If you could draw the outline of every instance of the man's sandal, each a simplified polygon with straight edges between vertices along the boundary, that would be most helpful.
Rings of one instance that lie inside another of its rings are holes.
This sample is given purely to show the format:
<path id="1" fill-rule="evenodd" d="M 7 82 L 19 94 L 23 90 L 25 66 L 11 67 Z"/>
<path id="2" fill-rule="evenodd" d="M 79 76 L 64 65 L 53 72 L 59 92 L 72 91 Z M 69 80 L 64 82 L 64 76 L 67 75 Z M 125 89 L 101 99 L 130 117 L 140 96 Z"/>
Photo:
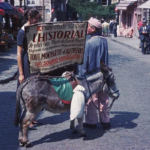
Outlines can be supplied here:
<path id="1" fill-rule="evenodd" d="M 42 125 L 42 123 L 40 122 L 38 122 L 34 120 L 33 122 L 32 120 L 32 124 L 37 125 Z"/>
<path id="2" fill-rule="evenodd" d="M 27 128 L 30 130 L 37 130 L 36 125 L 31 126 L 31 125 Z"/>

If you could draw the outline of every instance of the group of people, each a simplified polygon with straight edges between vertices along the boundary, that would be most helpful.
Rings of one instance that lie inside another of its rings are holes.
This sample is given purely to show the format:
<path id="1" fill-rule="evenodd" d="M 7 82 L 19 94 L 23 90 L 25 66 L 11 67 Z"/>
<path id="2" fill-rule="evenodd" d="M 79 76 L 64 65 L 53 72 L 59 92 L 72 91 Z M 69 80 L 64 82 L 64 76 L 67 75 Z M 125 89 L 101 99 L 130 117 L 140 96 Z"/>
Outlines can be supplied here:
<path id="1" fill-rule="evenodd" d="M 101 21 L 93 17 L 88 20 L 87 34 L 91 36 L 90 37 L 86 42 L 84 54 L 83 64 L 81 65 L 77 65 L 75 72 L 76 75 L 83 76 L 88 75 L 92 73 L 96 73 L 100 71 L 100 63 L 101 61 L 107 65 L 108 65 L 108 48 L 107 39 L 105 39 L 102 35 L 102 25 Z M 98 119 L 97 110 L 95 106 L 97 106 L 98 109 L 99 107 L 99 116 L 101 124 L 102 125 L 104 129 L 108 129 L 112 126 L 111 125 L 107 108 L 108 106 L 109 99 L 107 94 L 101 91 L 101 92 L 96 93 L 92 96 L 92 100 L 90 99 L 86 105 L 85 112 L 85 122 L 82 126 L 90 128 L 95 128 L 97 127 Z M 28 78 L 29 76 L 34 75 L 29 73 L 29 67 L 27 55 L 27 50 L 25 44 L 25 32 L 24 28 L 25 26 L 34 24 L 38 22 L 39 20 L 39 13 L 35 8 L 31 8 L 24 13 L 25 17 L 27 21 L 18 33 L 17 38 L 17 51 L 18 69 L 19 67 L 18 74 L 18 82 L 17 87 L 22 83 L 24 79 Z M 38 122 L 34 121 L 30 124 L 29 129 L 36 129 L 35 124 L 38 124 Z"/>
<path id="2" fill-rule="evenodd" d="M 137 24 L 139 32 L 140 43 L 139 48 L 141 48 L 141 50 L 142 54 L 146 54 L 147 51 L 150 50 L 150 26 L 147 25 L 147 22 L 145 18 L 142 19 L 144 20 L 142 20 Z"/>
<path id="3" fill-rule="evenodd" d="M 102 35 L 105 36 L 110 36 L 110 33 L 113 33 L 115 38 L 116 36 L 117 38 L 117 24 L 116 19 L 108 21 L 107 21 L 103 19 L 101 19 L 102 29 Z"/>

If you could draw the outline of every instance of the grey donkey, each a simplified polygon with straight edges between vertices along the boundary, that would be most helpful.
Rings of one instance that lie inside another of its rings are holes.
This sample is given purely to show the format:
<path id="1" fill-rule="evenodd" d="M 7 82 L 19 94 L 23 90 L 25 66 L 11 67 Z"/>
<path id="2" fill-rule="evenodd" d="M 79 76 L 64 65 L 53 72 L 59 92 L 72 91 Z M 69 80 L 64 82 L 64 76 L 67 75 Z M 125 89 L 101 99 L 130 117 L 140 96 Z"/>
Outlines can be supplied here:
<path id="1" fill-rule="evenodd" d="M 14 122 L 15 126 L 19 126 L 19 138 L 18 138 L 20 146 L 30 147 L 32 145 L 31 144 L 28 140 L 28 128 L 30 124 L 35 118 L 40 111 L 44 108 L 44 109 L 53 113 L 62 113 L 70 110 L 70 106 L 69 104 L 65 104 L 61 101 L 50 82 L 48 78 L 49 77 L 41 76 L 34 76 L 27 78 L 18 88 L 16 96 L 17 97 L 16 106 L 16 110 Z M 82 99 L 86 101 L 83 102 L 86 103 L 88 99 L 89 99 L 91 95 L 100 91 L 103 90 L 109 94 L 117 99 L 119 96 L 119 92 L 116 85 L 113 73 L 111 71 L 107 66 L 103 66 L 103 70 L 101 67 L 101 72 L 85 77 L 81 78 L 75 78 L 77 83 L 78 83 L 77 87 L 80 85 L 85 89 L 81 90 L 78 88 L 75 89 L 82 94 Z M 86 134 L 83 129 L 83 117 L 84 111 L 80 111 L 82 114 L 78 116 L 77 115 L 78 123 L 78 131 L 81 135 L 82 136 L 86 136 Z M 70 128 L 74 131 L 75 131 L 74 122 L 75 117 L 71 122 Z M 71 76 L 70 79 L 73 80 L 75 76 Z M 83 104 L 82 110 L 83 110 L 84 105 Z"/>

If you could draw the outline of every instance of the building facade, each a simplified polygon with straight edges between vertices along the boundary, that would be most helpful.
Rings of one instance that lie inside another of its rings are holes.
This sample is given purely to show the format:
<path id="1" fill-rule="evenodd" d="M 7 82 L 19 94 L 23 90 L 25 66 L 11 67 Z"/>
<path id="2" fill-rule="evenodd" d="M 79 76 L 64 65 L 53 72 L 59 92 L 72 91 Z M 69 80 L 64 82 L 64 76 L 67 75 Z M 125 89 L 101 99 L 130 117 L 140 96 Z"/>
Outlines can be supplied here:
<path id="1" fill-rule="evenodd" d="M 111 4 L 118 4 L 120 1 L 121 0 L 111 0 Z"/>
<path id="2" fill-rule="evenodd" d="M 118 12 L 118 18 L 119 16 L 118 20 L 119 20 L 117 32 L 119 36 L 136 37 L 140 36 L 139 35 L 137 25 L 138 21 L 139 23 L 143 17 L 143 15 L 146 19 L 150 18 L 148 17 L 149 15 L 149 11 L 147 11 L 147 10 L 138 8 L 138 6 L 139 6 L 147 1 L 148 0 L 121 0 L 116 7 L 116 8 Z"/>
<path id="3" fill-rule="evenodd" d="M 111 5 L 111 0 L 96 0 L 97 2 L 99 6 L 100 4 L 104 6 Z M 88 1 L 92 2 L 96 1 L 94 0 L 88 0 Z"/>
<path id="4" fill-rule="evenodd" d="M 45 22 L 49 22 L 53 20 L 55 18 L 57 18 L 58 21 L 63 21 L 67 20 L 66 3 L 67 5 L 68 0 L 44 0 L 44 18 Z M 31 7 L 36 7 L 40 13 L 43 18 L 43 13 L 42 8 L 43 4 L 43 0 L 21 0 L 23 1 L 18 0 L 14 0 L 14 6 L 18 7 L 22 7 L 24 9 Z"/>

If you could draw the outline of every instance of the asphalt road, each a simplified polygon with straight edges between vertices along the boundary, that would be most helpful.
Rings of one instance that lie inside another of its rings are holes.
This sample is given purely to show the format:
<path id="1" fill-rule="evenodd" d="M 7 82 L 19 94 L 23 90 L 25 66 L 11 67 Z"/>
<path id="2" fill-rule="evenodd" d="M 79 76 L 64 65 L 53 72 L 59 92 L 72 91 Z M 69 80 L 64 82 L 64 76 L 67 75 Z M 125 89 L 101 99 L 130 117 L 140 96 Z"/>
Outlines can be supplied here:
<path id="1" fill-rule="evenodd" d="M 33 131 L 29 131 L 29 140 L 33 143 L 33 147 L 28 149 L 35 150 L 150 150 L 150 108 L 150 94 L 149 90 L 150 82 L 150 55 L 142 55 L 140 52 L 121 45 L 112 41 L 108 38 L 109 50 L 110 64 L 116 77 L 116 81 L 121 94 L 120 98 L 116 101 L 110 113 L 112 127 L 109 131 L 105 131 L 99 123 L 97 129 L 85 129 L 87 136 L 86 138 L 80 138 L 78 134 L 72 134 L 69 128 L 70 121 L 69 120 L 69 112 L 62 114 L 54 114 L 44 111 L 40 113 L 37 119 L 44 124 L 37 127 L 38 130 Z M 13 81 L 6 84 L 1 84 L 0 87 L 0 150 L 25 150 L 26 148 L 19 147 L 18 142 L 18 131 L 19 129 L 13 126 L 13 121 L 15 109 L 15 101 L 16 81 Z"/>

